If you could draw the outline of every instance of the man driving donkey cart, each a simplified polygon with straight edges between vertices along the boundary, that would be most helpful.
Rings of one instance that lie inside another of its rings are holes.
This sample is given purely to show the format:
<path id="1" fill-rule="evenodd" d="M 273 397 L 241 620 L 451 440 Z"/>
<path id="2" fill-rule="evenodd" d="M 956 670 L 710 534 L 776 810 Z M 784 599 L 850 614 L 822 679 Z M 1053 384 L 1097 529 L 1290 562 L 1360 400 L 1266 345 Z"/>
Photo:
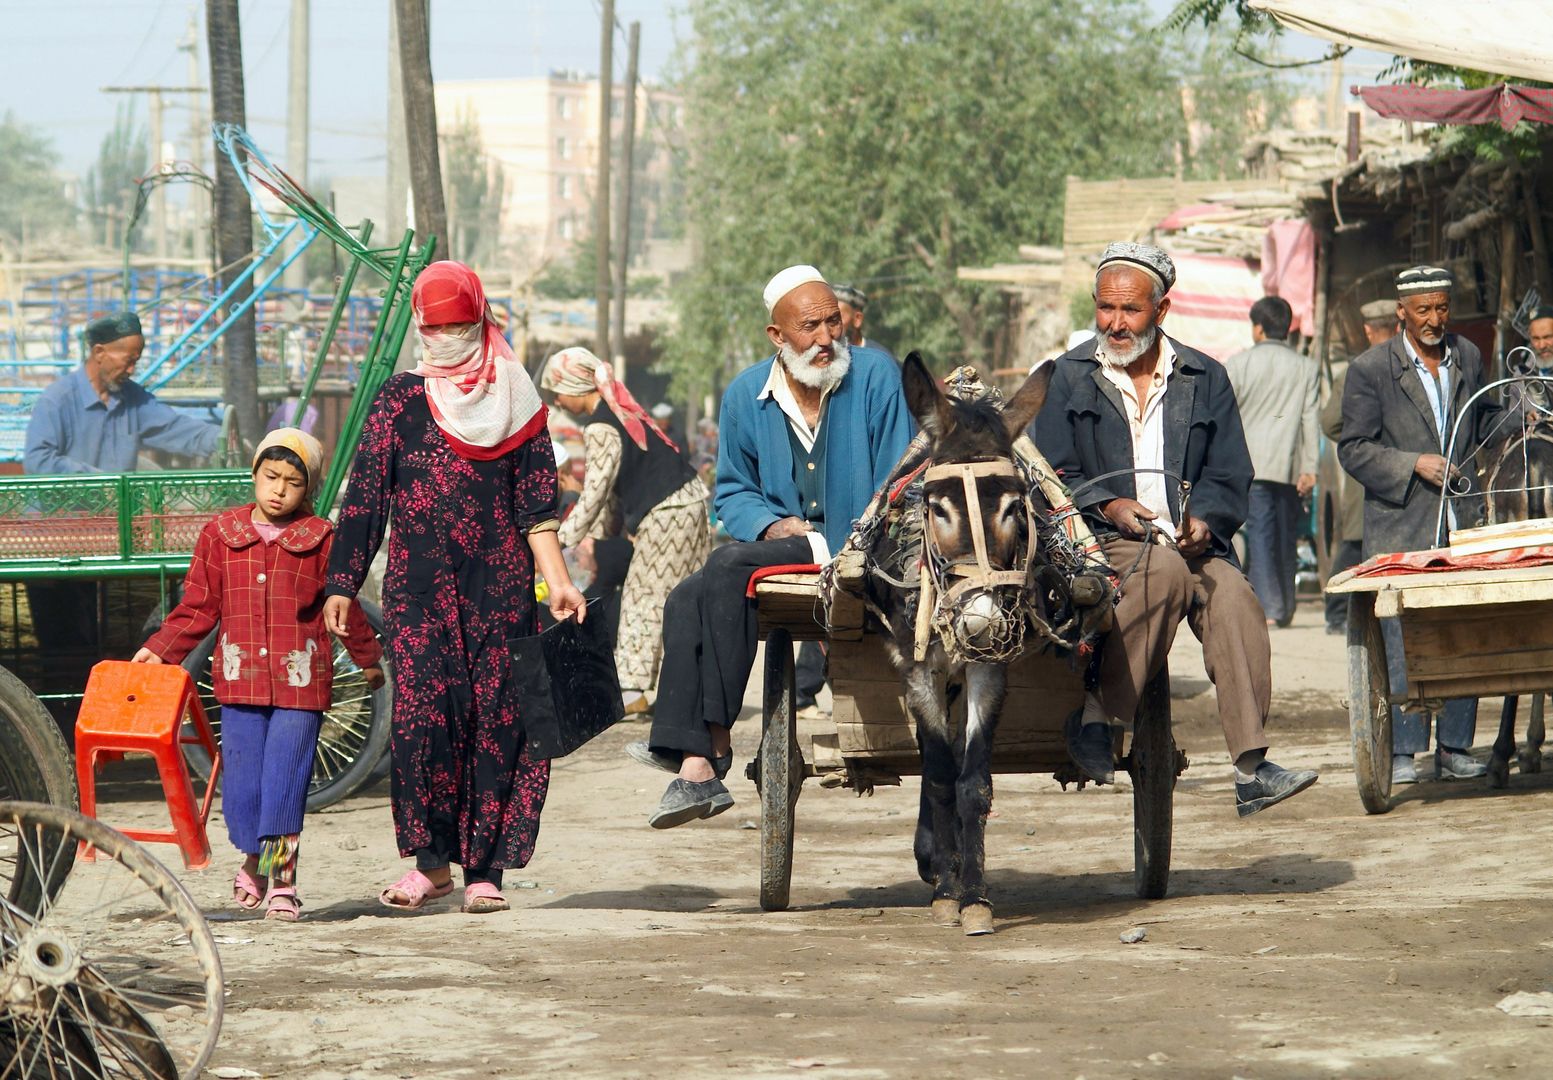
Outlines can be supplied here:
<path id="1" fill-rule="evenodd" d="M 710 566 L 676 590 L 666 625 L 666 677 L 678 652 L 684 671 L 670 685 L 693 699 L 680 717 L 661 700 L 651 740 L 629 748 L 636 759 L 677 773 L 651 823 L 665 828 L 721 813 L 733 802 L 721 780 L 732 764 L 726 729 L 736 715 L 766 615 L 747 600 L 743 583 L 757 568 L 827 561 L 793 506 L 806 510 L 808 464 L 797 422 L 805 419 L 814 445 L 830 448 L 825 490 L 830 494 L 838 460 L 847 460 L 854 480 L 872 476 L 875 501 L 828 500 L 823 533 L 836 546 L 835 524 L 861 518 L 825 576 L 827 594 L 861 591 L 870 614 L 872 649 L 883 643 L 903 688 L 892 705 L 924 774 L 916 848 L 920 873 L 934 888 L 934 918 L 980 934 L 991 930 L 991 910 L 984 884 L 982 838 L 991 799 L 990 771 L 1053 770 L 1078 779 L 1056 721 L 1047 710 L 1010 709 L 1011 745 L 1028 746 L 1021 730 L 1044 726 L 1044 757 L 1000 760 L 992 739 L 1009 689 L 1059 679 L 1071 709 L 1081 701 L 1078 674 L 1027 646 L 1029 636 L 1087 657 L 1110 619 L 1108 572 L 1086 527 L 1023 435 L 1043 405 L 1054 368 L 1038 371 L 1002 410 L 964 381 L 948 395 L 915 357 L 885 386 L 866 348 L 850 356 L 880 422 L 864 423 L 869 452 L 842 459 L 834 451 L 847 419 L 820 390 L 818 417 L 788 408 L 781 398 L 792 391 L 793 362 L 822 356 L 833 370 L 840 352 L 834 344 L 792 339 L 804 331 L 821 338 L 836 299 L 812 267 L 780 273 L 766 289 L 777 355 L 734 382 L 724 409 L 723 454 L 717 485 L 718 512 L 738 540 L 726 566 Z M 1169 586 L 1174 606 L 1139 602 L 1116 609 L 1124 619 L 1148 621 L 1147 639 L 1166 646 L 1121 670 L 1149 679 L 1162 672 L 1170 634 L 1189 601 L 1188 588 L 1161 572 L 1140 580 Z M 793 738 L 791 695 L 775 709 L 788 737 L 773 725 L 772 685 L 791 664 L 790 628 L 768 641 L 768 716 L 761 763 Z M 1316 777 L 1258 764 L 1241 802 L 1258 809 L 1309 785 Z M 1165 810 L 1179 764 L 1169 736 L 1167 697 L 1155 696 L 1168 751 L 1158 754 Z M 787 850 L 777 882 L 763 881 L 763 906 L 785 907 L 791 854 L 791 802 L 786 804 Z M 762 768 L 763 831 L 780 830 L 772 804 L 790 785 Z M 1162 896 L 1169 861 L 1153 851 L 1139 893 Z M 1082 759 L 1082 729 L 1074 733 L 1074 759 L 1090 778 L 1108 781 L 1110 772 Z M 902 461 L 907 406 L 923 430 Z M 763 445 L 749 429 L 768 419 L 782 437 Z M 840 717 L 848 684 L 844 665 L 833 663 Z M 915 770 L 915 762 L 885 753 L 874 763 Z M 741 512 L 752 507 L 757 528 L 741 535 Z M 1038 682 L 1020 681 L 1026 657 L 1036 665 Z M 1247 465 L 1237 504 L 1244 510 Z M 1063 700 L 1042 686 L 1041 701 Z M 1129 686 L 1100 690 L 1124 698 Z M 803 634 L 818 631 L 810 614 Z M 796 335 L 784 325 L 797 314 Z"/>

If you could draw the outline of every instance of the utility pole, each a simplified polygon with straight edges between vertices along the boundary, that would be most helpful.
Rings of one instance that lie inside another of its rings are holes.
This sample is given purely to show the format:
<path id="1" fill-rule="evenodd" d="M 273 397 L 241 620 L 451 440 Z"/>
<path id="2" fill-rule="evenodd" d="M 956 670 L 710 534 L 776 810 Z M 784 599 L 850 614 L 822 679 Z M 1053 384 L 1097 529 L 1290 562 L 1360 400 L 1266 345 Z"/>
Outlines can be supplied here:
<path id="1" fill-rule="evenodd" d="M 150 124 L 149 131 L 150 153 L 148 157 L 152 174 L 161 173 L 166 162 L 163 150 L 163 115 L 165 94 L 202 94 L 206 88 L 191 84 L 185 87 L 158 85 L 134 86 L 110 86 L 101 88 L 104 93 L 120 93 L 147 94 L 150 98 Z M 169 255 L 169 235 L 165 185 L 158 184 L 153 187 L 151 194 L 152 224 L 156 256 L 164 261 Z"/>
<path id="2" fill-rule="evenodd" d="M 434 92 L 430 56 L 428 0 L 395 0 L 398 24 L 401 89 L 404 103 L 403 118 L 407 136 L 416 136 L 410 144 L 409 171 L 414 204 L 417 237 L 423 244 L 432 237 L 447 251 L 448 239 L 447 217 L 442 182 Z"/>
<path id="3" fill-rule="evenodd" d="M 190 255 L 201 262 L 210 257 L 210 209 L 204 188 L 195 184 L 188 186 L 187 203 L 191 240 Z M 209 124 L 205 119 L 202 95 L 189 98 L 189 161 L 196 170 L 204 171 L 203 148 L 206 139 L 210 138 Z M 195 86 L 200 82 L 201 74 L 198 47 L 198 22 L 196 14 L 191 9 L 186 36 L 180 42 L 178 48 L 188 54 L 188 85 Z"/>
<path id="4" fill-rule="evenodd" d="M 288 66 L 287 152 L 286 168 L 289 175 L 305 188 L 308 178 L 310 106 L 309 95 L 310 57 L 309 37 L 310 21 L 309 0 L 291 0 Z M 291 289 L 305 289 L 308 280 L 303 257 L 290 263 L 285 276 L 285 286 Z M 302 306 L 299 300 L 294 314 L 300 318 Z"/>
<path id="5" fill-rule="evenodd" d="M 387 128 L 386 234 L 392 244 L 397 245 L 408 225 L 406 209 L 409 198 L 409 159 L 401 75 L 397 5 L 395 0 L 387 0 L 389 8 L 389 22 Z"/>
<path id="6" fill-rule="evenodd" d="M 618 206 L 619 219 L 616 246 L 613 329 L 612 340 L 616 351 L 615 366 L 618 377 L 624 381 L 626 364 L 625 351 L 625 323 L 628 270 L 630 251 L 634 165 L 635 122 L 640 34 L 640 22 L 630 23 L 628 39 L 628 58 L 623 111 L 623 134 Z"/>
<path id="7" fill-rule="evenodd" d="M 607 360 L 612 357 L 609 325 L 611 282 L 610 259 L 610 207 L 611 189 L 610 176 L 612 89 L 612 51 L 615 16 L 614 0 L 603 0 L 600 53 L 597 176 L 594 195 L 595 213 L 596 279 L 596 348 L 599 355 Z"/>

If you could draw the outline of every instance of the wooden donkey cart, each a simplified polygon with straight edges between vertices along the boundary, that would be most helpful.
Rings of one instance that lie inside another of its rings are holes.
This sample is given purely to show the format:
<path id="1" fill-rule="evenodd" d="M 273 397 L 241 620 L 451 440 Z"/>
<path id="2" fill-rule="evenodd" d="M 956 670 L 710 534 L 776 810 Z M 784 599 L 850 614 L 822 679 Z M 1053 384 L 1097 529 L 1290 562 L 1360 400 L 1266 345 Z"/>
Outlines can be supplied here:
<path id="1" fill-rule="evenodd" d="M 1036 373 L 1005 405 L 969 367 L 950 374 L 946 394 L 913 353 L 903 368 L 904 389 L 921 431 L 836 558 L 824 568 L 779 568 L 758 572 L 749 583 L 765 648 L 762 743 L 747 771 L 761 798 L 761 906 L 770 911 L 788 907 L 797 799 L 806 778 L 864 793 L 912 774 L 925 777 L 915 848 L 920 875 L 934 888 L 934 921 L 976 934 L 991 932 L 991 908 L 981 879 L 982 839 L 993 773 L 1051 773 L 1063 786 L 1086 781 L 1067 756 L 1064 722 L 1083 702 L 1085 671 L 1110 623 L 1116 580 L 1062 485 L 1023 432 L 1044 398 L 1050 370 Z M 1163 898 L 1169 875 L 1174 784 L 1188 763 L 1172 739 L 1167 673 L 1161 671 L 1139 705 L 1129 747 L 1117 727 L 1117 754 L 1133 783 L 1135 888 L 1139 898 Z M 795 712 L 794 641 L 827 642 L 834 725 L 800 745 Z"/>

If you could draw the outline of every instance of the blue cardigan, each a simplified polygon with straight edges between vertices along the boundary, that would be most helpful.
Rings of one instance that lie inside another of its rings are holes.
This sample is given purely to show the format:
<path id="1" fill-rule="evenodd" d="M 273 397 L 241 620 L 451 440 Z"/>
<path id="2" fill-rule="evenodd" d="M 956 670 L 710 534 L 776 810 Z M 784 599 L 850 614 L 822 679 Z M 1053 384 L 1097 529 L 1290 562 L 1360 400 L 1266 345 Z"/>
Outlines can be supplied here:
<path id="1" fill-rule="evenodd" d="M 850 370 L 828 400 L 820 434 L 826 445 L 824 537 L 832 554 L 839 551 L 853 525 L 904 452 L 915 430 L 904 400 L 899 367 L 886 353 L 863 347 L 853 347 Z M 802 517 L 799 495 L 793 482 L 794 465 L 787 418 L 774 398 L 759 399 L 777 359 L 774 355 L 737 375 L 724 393 L 719 420 L 719 448 L 714 509 L 730 535 L 737 541 L 755 541 L 773 522 L 788 516 Z"/>

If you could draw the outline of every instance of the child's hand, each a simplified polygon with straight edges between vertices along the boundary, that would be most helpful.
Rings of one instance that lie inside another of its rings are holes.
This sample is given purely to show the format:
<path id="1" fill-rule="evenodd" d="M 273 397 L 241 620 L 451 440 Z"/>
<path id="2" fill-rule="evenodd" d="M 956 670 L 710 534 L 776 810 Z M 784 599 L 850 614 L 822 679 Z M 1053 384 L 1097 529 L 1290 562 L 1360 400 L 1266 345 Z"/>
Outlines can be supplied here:
<path id="1" fill-rule="evenodd" d="M 381 667 L 374 666 L 362 669 L 362 673 L 370 689 L 375 691 L 381 688 L 386 682 L 386 677 Z"/>
<path id="2" fill-rule="evenodd" d="M 141 647 L 134 655 L 130 662 L 152 664 L 159 664 L 163 663 L 162 658 L 147 648 Z"/>

